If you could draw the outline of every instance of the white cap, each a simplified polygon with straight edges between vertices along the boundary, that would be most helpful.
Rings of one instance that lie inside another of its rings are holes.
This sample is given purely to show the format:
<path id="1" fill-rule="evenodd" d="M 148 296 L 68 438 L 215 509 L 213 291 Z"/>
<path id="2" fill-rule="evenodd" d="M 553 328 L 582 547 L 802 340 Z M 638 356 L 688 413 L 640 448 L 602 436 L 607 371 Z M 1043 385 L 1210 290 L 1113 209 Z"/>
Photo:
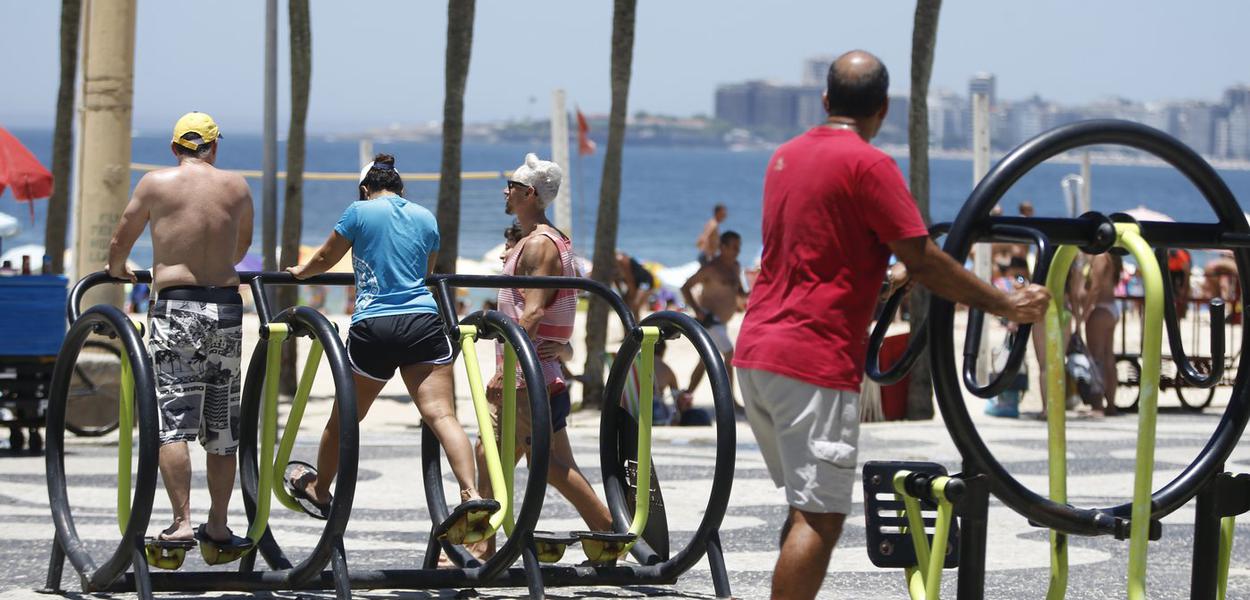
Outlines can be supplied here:
<path id="1" fill-rule="evenodd" d="M 562 180 L 563 173 L 559 165 L 553 162 L 541 160 L 533 153 L 528 153 L 525 158 L 524 164 L 516 168 L 511 175 L 511 180 L 531 187 L 535 189 L 539 198 L 541 207 L 545 209 L 557 196 Z"/>

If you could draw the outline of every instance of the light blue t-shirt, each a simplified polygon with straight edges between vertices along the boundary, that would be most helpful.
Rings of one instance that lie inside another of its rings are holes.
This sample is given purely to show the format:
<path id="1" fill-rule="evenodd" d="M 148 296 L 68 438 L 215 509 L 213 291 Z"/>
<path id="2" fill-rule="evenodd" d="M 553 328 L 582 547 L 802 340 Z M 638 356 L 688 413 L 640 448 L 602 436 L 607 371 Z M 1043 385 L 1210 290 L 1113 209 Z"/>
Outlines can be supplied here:
<path id="1" fill-rule="evenodd" d="M 435 217 L 430 211 L 398 196 L 391 195 L 351 203 L 335 226 L 336 233 L 351 241 L 357 294 L 351 322 L 356 323 L 366 318 L 413 313 L 437 313 L 436 303 L 425 283 L 429 254 L 439 249 L 440 238 Z"/>

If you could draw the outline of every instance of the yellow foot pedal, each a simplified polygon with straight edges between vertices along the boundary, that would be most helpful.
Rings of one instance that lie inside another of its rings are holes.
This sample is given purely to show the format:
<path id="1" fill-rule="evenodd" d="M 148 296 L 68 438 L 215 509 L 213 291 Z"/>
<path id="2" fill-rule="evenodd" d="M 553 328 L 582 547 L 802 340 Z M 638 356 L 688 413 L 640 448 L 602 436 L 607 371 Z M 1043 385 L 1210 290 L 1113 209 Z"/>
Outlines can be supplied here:
<path id="1" fill-rule="evenodd" d="M 555 563 L 561 560 L 568 546 L 578 542 L 579 538 L 571 533 L 565 532 L 560 533 L 536 530 L 532 532 L 532 536 L 538 560 L 544 563 Z"/>
<path id="2" fill-rule="evenodd" d="M 453 510 L 447 518 L 434 529 L 432 533 L 436 539 L 443 540 L 456 545 L 479 542 L 494 535 L 495 531 L 490 522 L 489 517 L 500 510 L 501 506 L 499 502 L 493 499 L 474 499 L 464 501 Z"/>
<path id="3" fill-rule="evenodd" d="M 216 565 L 229 563 L 239 559 L 254 547 L 252 540 L 231 534 L 230 540 L 224 542 L 213 539 L 207 535 L 206 525 L 202 524 L 197 529 L 195 535 L 196 539 L 199 543 L 200 552 L 206 563 L 210 565 Z"/>
<path id="4" fill-rule="evenodd" d="M 195 546 L 196 542 L 192 540 L 168 540 L 151 537 L 145 539 L 145 557 L 150 566 L 166 570 L 175 570 L 181 567 L 185 560 L 186 552 Z"/>
<path id="5" fill-rule="evenodd" d="M 636 539 L 636 535 L 629 533 L 575 531 L 571 534 L 577 537 L 581 543 L 584 552 L 590 563 L 597 565 L 610 565 L 629 551 Z"/>

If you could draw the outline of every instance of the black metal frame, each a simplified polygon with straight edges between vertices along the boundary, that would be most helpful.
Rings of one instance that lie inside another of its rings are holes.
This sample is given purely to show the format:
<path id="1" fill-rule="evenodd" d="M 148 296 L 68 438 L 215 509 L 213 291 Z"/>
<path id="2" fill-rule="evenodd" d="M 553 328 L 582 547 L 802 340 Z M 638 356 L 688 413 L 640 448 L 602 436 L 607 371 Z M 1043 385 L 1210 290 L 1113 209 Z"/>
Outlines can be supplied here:
<path id="1" fill-rule="evenodd" d="M 154 589 L 186 592 L 335 589 L 339 598 L 349 598 L 351 589 L 429 589 L 455 587 L 526 587 L 539 598 L 545 586 L 642 585 L 672 584 L 707 554 L 717 597 L 730 598 L 730 588 L 718 531 L 728 505 L 734 471 L 736 436 L 732 392 L 723 360 L 706 331 L 691 316 L 665 311 L 651 315 L 640 324 L 659 326 L 666 338 L 688 337 L 704 361 L 715 400 L 717 456 L 708 506 L 690 542 L 668 560 L 661 560 L 641 539 L 632 552 L 641 565 L 591 566 L 539 565 L 531 538 L 546 490 L 546 465 L 550 441 L 550 418 L 545 386 L 527 385 L 532 418 L 549 426 L 533 428 L 530 474 L 513 535 L 492 558 L 481 564 L 460 547 L 441 545 L 460 569 L 434 569 L 439 543 L 431 538 L 423 569 L 348 570 L 342 539 L 354 493 L 359 432 L 344 428 L 335 504 L 317 547 L 303 562 L 293 567 L 268 529 L 257 547 L 273 571 L 253 571 L 256 552 L 247 555 L 238 573 L 210 572 L 149 573 L 142 552 L 142 535 L 150 515 L 156 473 L 155 446 L 141 444 L 139 491 L 129 527 L 138 531 L 133 548 L 123 542 L 105 570 L 97 570 L 74 540 L 54 543 L 48 589 L 58 590 L 65 546 L 74 550 L 75 567 L 96 577 L 84 590 L 137 593 L 148 598 Z M 629 333 L 610 370 L 604 398 L 620 398 L 630 365 L 639 351 L 641 330 L 621 298 L 607 286 L 582 278 L 433 275 L 428 280 L 449 333 L 457 339 L 453 287 L 571 288 L 587 291 L 608 302 Z M 261 323 L 288 322 L 295 325 L 295 335 L 313 335 L 322 341 L 332 365 L 346 365 L 332 325 L 314 310 L 300 306 L 271 317 L 265 285 L 353 285 L 353 275 L 327 274 L 299 281 L 287 273 L 240 272 L 240 280 L 250 286 Z M 241 479 L 249 518 L 254 514 L 258 477 L 255 418 L 258 413 L 264 354 L 254 352 L 244 390 L 244 429 L 240 450 Z M 627 527 L 632 513 L 626 509 L 626 472 L 615 432 L 620 427 L 617 411 L 604 410 L 601 425 L 601 454 L 606 498 L 618 530 Z M 133 340 L 136 390 L 147 390 L 147 396 L 137 398 L 142 438 L 155 440 L 154 386 L 146 351 L 124 315 L 110 307 L 94 307 L 82 316 L 95 322 L 97 313 L 108 313 Z M 541 380 L 541 370 L 532 343 L 515 322 L 494 311 L 472 315 L 466 321 L 484 326 L 485 336 L 504 339 L 517 349 L 518 360 L 527 381 Z M 423 431 L 422 459 L 429 509 L 434 524 L 449 513 L 443 493 L 439 443 L 428 429 Z M 341 422 L 355 424 L 355 401 L 346 367 L 333 369 Z M 79 318 L 82 297 L 92 286 L 122 282 L 102 272 L 90 274 L 75 284 L 66 310 L 71 323 Z M 64 493 L 63 467 L 54 472 L 53 457 L 62 464 L 63 433 L 56 438 L 56 452 L 49 452 L 49 473 L 59 472 Z M 140 282 L 150 282 L 150 272 L 137 272 Z M 135 573 L 124 573 L 127 563 L 134 563 Z M 60 540 L 63 519 L 55 519 Z M 524 558 L 522 567 L 512 566 L 518 556 Z M 71 517 L 65 530 L 73 533 Z M 141 426 L 146 417 L 150 431 Z"/>
<path id="2" fill-rule="evenodd" d="M 456 275 L 432 275 L 427 282 L 434 291 L 445 323 L 455 323 L 454 287 L 541 289 L 578 289 L 594 295 L 606 302 L 621 321 L 627 334 L 609 370 L 600 422 L 600 457 L 605 497 L 617 531 L 627 531 L 632 514 L 626 503 L 628 478 L 619 442 L 619 413 L 608 404 L 621 397 L 630 367 L 641 348 L 641 326 L 658 326 L 667 340 L 683 335 L 692 343 L 706 367 L 714 398 L 717 433 L 717 456 L 708 503 L 701 522 L 689 542 L 667 560 L 663 560 L 640 538 L 630 552 L 640 563 L 598 567 L 580 566 L 538 565 L 536 558 L 531 563 L 532 543 L 526 543 L 526 567 L 510 569 L 489 585 L 512 585 L 524 581 L 535 594 L 535 580 L 542 586 L 665 585 L 674 583 L 706 554 L 709 560 L 715 592 L 718 598 L 730 598 L 730 588 L 719 537 L 719 527 L 727 510 L 732 484 L 736 447 L 736 430 L 732 391 L 722 357 L 704 328 L 688 315 L 669 311 L 656 312 L 636 324 L 631 312 L 618 294 L 599 282 L 586 278 Z M 442 493 L 429 497 L 431 512 L 447 513 Z M 423 460 L 437 464 L 438 456 L 423 449 Z M 525 577 L 536 568 L 542 574 L 539 579 Z M 427 466 L 427 495 L 432 484 Z M 535 465 L 530 465 L 530 478 L 535 477 Z"/>
<path id="3" fill-rule="evenodd" d="M 114 306 L 103 305 L 93 307 L 72 323 L 65 337 L 53 374 L 47 413 L 45 461 L 50 504 L 55 530 L 46 588 L 59 591 L 64 562 L 67 558 L 80 577 L 84 592 L 105 591 L 123 575 L 127 567 L 133 564 L 137 573 L 147 574 L 147 564 L 144 554 L 144 538 L 150 517 L 156 487 L 158 438 L 154 377 L 148 352 L 127 316 Z M 88 337 L 94 333 L 105 333 L 117 337 L 130 363 L 135 383 L 134 395 L 135 409 L 139 427 L 138 466 L 127 526 L 117 547 L 109 558 L 99 565 L 78 537 L 68 497 L 64 459 L 65 414 L 69 388 L 75 362 Z"/>
<path id="4" fill-rule="evenodd" d="M 1053 243 L 1084 245 L 1098 239 L 1102 221 L 1093 219 L 1025 219 L 988 216 L 991 208 L 1020 177 L 1046 159 L 1078 147 L 1101 144 L 1126 145 L 1155 155 L 1172 165 L 1193 182 L 1210 204 L 1220 221 L 1219 225 L 1141 222 L 1142 236 L 1154 245 L 1234 249 L 1242 287 L 1250 290 L 1250 252 L 1243 242 L 1250 239 L 1250 227 L 1227 186 L 1202 158 L 1174 138 L 1143 125 L 1123 121 L 1099 120 L 1073 124 L 1043 133 L 1010 153 L 978 184 L 954 222 L 943 249 L 958 261 L 966 257 L 973 243 L 1001 223 L 1040 230 Z M 1079 509 L 1054 502 L 1024 487 L 995 460 L 974 427 L 962 397 L 953 362 L 954 303 L 934 297 L 930 304 L 930 338 L 935 348 L 930 354 L 935 389 L 943 417 L 961 454 L 989 477 L 991 491 L 1010 508 L 1043 526 L 1076 535 L 1117 535 L 1130 515 L 1130 503 L 1102 509 Z M 1153 495 L 1153 519 L 1162 518 L 1190 500 L 1232 452 L 1250 416 L 1250 399 L 1245 395 L 1246 378 L 1239 372 L 1230 403 L 1206 448 L 1181 474 Z M 1202 231 L 1196 237 L 1191 229 Z"/>
<path id="5" fill-rule="evenodd" d="M 1064 126 L 1041 134 L 1006 155 L 976 187 L 952 225 L 943 249 L 958 261 L 964 260 L 975 242 L 1005 241 L 1004 226 L 1028 230 L 1054 244 L 1077 245 L 1089 252 L 1107 251 L 1108 220 L 1125 221 L 1124 215 L 1084 215 L 1078 219 L 989 217 L 990 210 L 1016 181 L 1045 160 L 1078 147 L 1104 144 L 1123 145 L 1150 153 L 1176 168 L 1198 188 L 1219 219 L 1218 223 L 1139 222 L 1142 236 L 1154 246 L 1233 250 L 1242 288 L 1250 290 L 1250 227 L 1230 190 L 1210 165 L 1188 147 L 1164 133 L 1136 123 L 1112 120 L 1092 120 Z M 1131 504 L 1089 509 L 1058 504 L 1023 486 L 995 459 L 975 428 L 963 397 L 954 348 L 954 302 L 935 296 L 929 303 L 926 337 L 934 344 L 930 356 L 934 387 L 943 419 L 963 459 L 965 481 L 981 481 L 996 498 L 1034 523 L 1066 534 L 1127 536 Z M 1193 598 L 1213 597 L 1218 536 L 1211 533 L 1218 525 L 1218 517 L 1247 511 L 1250 503 L 1231 500 L 1233 490 L 1244 495 L 1248 483 L 1223 472 L 1223 464 L 1239 440 L 1250 417 L 1250 396 L 1243 368 L 1238 368 L 1230 401 L 1211 438 L 1190 466 L 1152 495 L 1152 521 L 1165 517 L 1198 495 L 1200 505 L 1196 525 Z M 962 515 L 962 526 L 959 598 L 984 597 L 985 506 Z M 1207 386 L 1220 380 L 1215 374 L 1204 375 L 1191 367 L 1182 346 L 1181 336 L 1169 333 L 1171 347 L 1180 375 L 1194 385 Z M 1223 362 L 1223 348 L 1222 305 L 1212 305 L 1213 361 Z M 1174 307 L 1165 301 L 1165 320 L 1171 333 L 1179 332 Z M 900 361 L 888 374 L 900 377 L 911 365 Z M 1239 355 L 1244 356 L 1250 344 L 1243 338 Z M 1003 376 L 1016 374 L 1009 367 Z"/>

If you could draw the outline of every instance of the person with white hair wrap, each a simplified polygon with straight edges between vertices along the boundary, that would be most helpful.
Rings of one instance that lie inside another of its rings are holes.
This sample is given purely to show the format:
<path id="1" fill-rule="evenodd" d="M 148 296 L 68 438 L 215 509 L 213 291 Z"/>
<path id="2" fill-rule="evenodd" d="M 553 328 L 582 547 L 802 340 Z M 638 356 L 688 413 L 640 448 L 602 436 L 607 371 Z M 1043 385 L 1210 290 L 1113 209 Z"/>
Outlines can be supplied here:
<path id="1" fill-rule="evenodd" d="M 538 352 L 551 407 L 552 438 L 547 477 L 550 485 L 568 499 L 591 530 L 608 532 L 612 526 L 611 515 L 579 468 L 574 458 L 566 427 L 571 401 L 558 357 L 573 334 L 577 297 L 574 289 L 530 289 L 502 288 L 498 295 L 498 310 L 515 321 L 527 332 Z M 504 276 L 578 276 L 570 239 L 547 220 L 545 208 L 556 198 L 564 174 L 558 165 L 529 153 L 523 164 L 512 171 L 504 191 L 505 213 L 516 216 L 522 237 L 505 257 Z M 492 419 L 498 432 L 498 418 L 502 402 L 503 346 L 497 343 L 497 371 L 487 390 Z M 529 453 L 531 420 L 527 404 L 519 403 L 517 407 L 517 459 Z M 483 497 L 491 497 L 493 491 L 484 470 L 484 452 L 478 443 L 479 489 Z M 494 553 L 494 541 L 493 536 L 472 550 L 481 558 Z M 517 376 L 517 386 L 525 385 L 523 377 Z"/>

